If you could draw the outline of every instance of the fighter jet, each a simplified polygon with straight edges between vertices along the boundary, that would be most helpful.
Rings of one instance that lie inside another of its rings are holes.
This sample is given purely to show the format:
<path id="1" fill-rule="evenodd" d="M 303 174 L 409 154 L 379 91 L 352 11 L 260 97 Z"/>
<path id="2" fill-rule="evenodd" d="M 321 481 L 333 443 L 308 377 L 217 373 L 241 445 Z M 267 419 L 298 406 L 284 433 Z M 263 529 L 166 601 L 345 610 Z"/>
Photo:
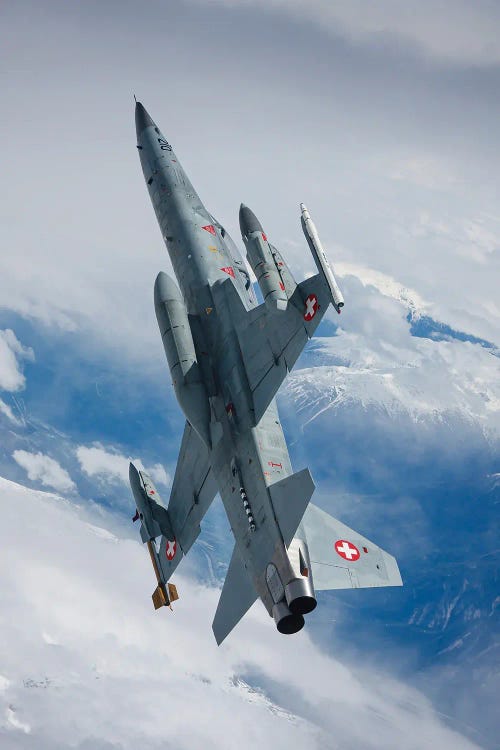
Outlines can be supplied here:
<path id="1" fill-rule="evenodd" d="M 174 150 L 141 103 L 137 102 L 135 113 L 138 151 L 146 184 L 178 283 L 161 271 L 154 285 L 154 306 L 175 393 L 186 422 L 168 505 L 164 505 L 150 477 L 130 464 L 130 479 L 143 543 L 147 543 L 158 585 L 152 597 L 155 608 L 169 605 L 179 597 L 170 578 L 199 535 L 201 522 L 215 497 L 219 492 L 234 538 L 234 547 L 212 627 L 218 645 L 222 642 L 259 597 L 280 633 L 292 634 L 304 628 L 304 616 L 315 610 L 317 590 L 403 585 L 395 558 L 310 502 L 315 486 L 307 467 L 294 474 L 274 397 L 331 304 L 339 314 L 345 303 L 307 208 L 301 203 L 301 224 L 318 273 L 298 284 L 279 250 L 272 244 L 257 217 L 245 204 L 240 206 L 239 221 L 248 264 L 255 274 L 263 299 L 259 305 L 246 263 L 224 227 L 208 212 L 183 169 Z"/>

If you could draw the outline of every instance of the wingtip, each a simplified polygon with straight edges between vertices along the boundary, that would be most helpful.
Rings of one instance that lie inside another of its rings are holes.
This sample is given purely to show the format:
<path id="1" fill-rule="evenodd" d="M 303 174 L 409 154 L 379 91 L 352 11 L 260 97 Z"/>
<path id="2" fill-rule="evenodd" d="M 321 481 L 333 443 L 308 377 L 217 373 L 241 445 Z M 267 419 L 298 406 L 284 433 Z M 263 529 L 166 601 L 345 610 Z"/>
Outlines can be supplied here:
<path id="1" fill-rule="evenodd" d="M 221 635 L 217 633 L 216 628 L 212 624 L 212 629 L 214 637 L 218 647 L 220 647 L 221 643 L 225 640 L 225 636 L 224 634 L 221 638 L 220 636 Z"/>

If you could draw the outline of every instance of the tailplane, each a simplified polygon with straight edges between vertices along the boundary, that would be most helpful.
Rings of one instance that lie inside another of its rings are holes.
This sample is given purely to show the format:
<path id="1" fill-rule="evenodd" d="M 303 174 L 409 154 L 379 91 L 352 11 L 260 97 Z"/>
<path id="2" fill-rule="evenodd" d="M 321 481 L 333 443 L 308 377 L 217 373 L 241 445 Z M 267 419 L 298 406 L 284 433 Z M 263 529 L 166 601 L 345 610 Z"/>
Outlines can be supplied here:
<path id="1" fill-rule="evenodd" d="M 313 575 L 315 589 L 319 590 L 392 586 L 399 586 L 403 584 L 396 559 L 372 542 L 316 506 L 310 503 L 303 517 L 303 527 L 306 533 Z"/>

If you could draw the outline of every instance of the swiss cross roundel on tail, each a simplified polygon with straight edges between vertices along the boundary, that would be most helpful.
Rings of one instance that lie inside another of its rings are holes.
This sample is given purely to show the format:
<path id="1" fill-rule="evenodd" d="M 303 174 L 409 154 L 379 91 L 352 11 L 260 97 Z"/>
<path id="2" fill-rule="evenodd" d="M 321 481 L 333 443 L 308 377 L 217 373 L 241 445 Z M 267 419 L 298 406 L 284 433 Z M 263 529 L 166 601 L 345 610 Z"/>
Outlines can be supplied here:
<path id="1" fill-rule="evenodd" d="M 319 307 L 317 298 L 315 294 L 310 294 L 305 301 L 305 306 L 303 318 L 307 321 L 311 321 L 314 317 Z"/>
<path id="2" fill-rule="evenodd" d="M 165 551 L 167 559 L 170 561 L 174 559 L 177 549 L 177 544 L 175 539 L 172 541 L 167 539 L 166 542 L 166 546 Z"/>
<path id="3" fill-rule="evenodd" d="M 337 554 L 346 560 L 353 562 L 359 559 L 360 553 L 357 547 L 349 541 L 341 539 L 336 541 L 334 545 Z"/>

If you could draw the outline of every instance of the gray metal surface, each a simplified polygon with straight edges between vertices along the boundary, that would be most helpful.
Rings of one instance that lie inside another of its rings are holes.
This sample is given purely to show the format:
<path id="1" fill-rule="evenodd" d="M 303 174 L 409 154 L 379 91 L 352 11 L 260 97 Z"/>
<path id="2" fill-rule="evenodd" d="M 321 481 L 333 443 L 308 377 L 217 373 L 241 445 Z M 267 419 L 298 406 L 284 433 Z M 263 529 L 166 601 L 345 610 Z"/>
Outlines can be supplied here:
<path id="1" fill-rule="evenodd" d="M 321 590 L 347 588 L 360 588 L 403 585 L 396 559 L 372 542 L 311 503 L 304 516 L 303 523 L 307 538 L 310 557 L 313 568 L 315 588 Z"/>
<path id="2" fill-rule="evenodd" d="M 304 624 L 304 618 L 316 605 L 314 587 L 345 587 L 346 578 L 360 586 L 399 584 L 395 559 L 328 516 L 306 511 L 315 486 L 307 468 L 294 474 L 274 397 L 331 303 L 340 309 L 341 295 L 308 212 L 302 218 L 319 273 L 298 285 L 280 252 L 271 244 L 259 220 L 248 207 L 241 205 L 239 219 L 249 264 L 255 272 L 265 302 L 258 306 L 246 263 L 223 226 L 206 210 L 171 146 L 142 105 L 136 104 L 137 144 L 145 181 L 173 266 L 177 283 L 161 272 L 155 283 L 155 310 L 175 393 L 187 420 L 168 506 L 164 509 L 148 476 L 131 468 L 130 476 L 143 540 L 148 545 L 161 594 L 153 599 L 155 607 L 169 603 L 169 578 L 200 532 L 200 524 L 217 491 L 220 495 L 236 542 L 213 625 L 217 643 L 221 643 L 258 596 L 281 633 L 296 633 Z M 359 564 L 333 558 L 339 534 L 343 534 L 347 545 L 362 541 L 370 550 Z M 310 555 L 309 535 L 316 555 Z M 373 570 L 372 559 L 380 565 Z"/>
<path id="3" fill-rule="evenodd" d="M 219 645 L 239 622 L 256 600 L 258 595 L 254 585 L 245 567 L 237 546 L 235 544 L 212 626 L 215 638 Z"/>

